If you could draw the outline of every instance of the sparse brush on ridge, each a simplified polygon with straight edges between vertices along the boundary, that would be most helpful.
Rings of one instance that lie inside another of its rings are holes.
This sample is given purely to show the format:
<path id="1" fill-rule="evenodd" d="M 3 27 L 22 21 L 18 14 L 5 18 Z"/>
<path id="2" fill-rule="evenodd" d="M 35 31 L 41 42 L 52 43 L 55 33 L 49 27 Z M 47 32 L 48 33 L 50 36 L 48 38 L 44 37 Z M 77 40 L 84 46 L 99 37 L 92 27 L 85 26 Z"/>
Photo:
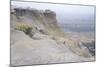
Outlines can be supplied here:
<path id="1" fill-rule="evenodd" d="M 23 32 L 31 37 L 32 37 L 32 29 L 33 29 L 31 25 L 30 24 L 22 23 L 18 23 L 15 28 L 16 30 L 23 31 Z"/>

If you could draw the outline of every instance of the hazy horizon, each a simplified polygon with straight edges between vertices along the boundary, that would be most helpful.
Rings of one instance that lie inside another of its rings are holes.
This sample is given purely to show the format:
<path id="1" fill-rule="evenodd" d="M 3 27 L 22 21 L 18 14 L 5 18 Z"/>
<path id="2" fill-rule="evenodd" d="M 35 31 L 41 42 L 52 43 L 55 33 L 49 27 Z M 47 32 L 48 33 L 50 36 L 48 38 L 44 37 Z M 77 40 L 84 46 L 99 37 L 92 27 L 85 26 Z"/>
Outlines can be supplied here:
<path id="1" fill-rule="evenodd" d="M 14 1 L 11 1 L 11 5 L 20 7 L 24 7 L 28 8 L 26 7 L 35 8 L 41 10 L 49 9 L 55 12 L 56 13 L 58 22 L 62 24 L 94 24 L 95 22 L 94 23 L 95 19 L 95 13 L 94 15 L 95 11 L 95 7 L 91 6 L 84 6 L 80 5 L 82 6 L 78 5 L 69 5 L 65 4 L 67 5 L 63 4 L 57 4 L 43 3 L 29 2 Z"/>

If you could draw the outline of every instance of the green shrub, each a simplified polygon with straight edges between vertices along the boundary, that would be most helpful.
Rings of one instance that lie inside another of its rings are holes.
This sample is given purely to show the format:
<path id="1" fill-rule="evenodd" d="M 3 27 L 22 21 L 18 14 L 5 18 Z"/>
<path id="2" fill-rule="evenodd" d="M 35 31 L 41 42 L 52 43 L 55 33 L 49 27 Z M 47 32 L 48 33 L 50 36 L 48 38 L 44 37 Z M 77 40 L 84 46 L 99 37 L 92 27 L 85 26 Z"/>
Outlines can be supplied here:
<path id="1" fill-rule="evenodd" d="M 24 23 L 20 23 L 16 25 L 15 29 L 21 31 L 22 31 L 26 34 L 32 37 L 32 26 L 28 24 Z"/>

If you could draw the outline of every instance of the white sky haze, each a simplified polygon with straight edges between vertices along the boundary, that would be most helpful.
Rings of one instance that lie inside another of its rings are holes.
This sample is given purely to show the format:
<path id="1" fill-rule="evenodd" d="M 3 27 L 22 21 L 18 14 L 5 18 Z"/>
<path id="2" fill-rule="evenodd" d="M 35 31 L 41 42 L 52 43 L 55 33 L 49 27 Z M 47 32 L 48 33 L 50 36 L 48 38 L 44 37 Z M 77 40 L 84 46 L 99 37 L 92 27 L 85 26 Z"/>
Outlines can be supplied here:
<path id="1" fill-rule="evenodd" d="M 58 22 L 62 23 L 66 23 L 70 24 L 74 23 L 75 24 L 79 23 L 80 24 L 94 24 L 95 16 L 95 7 L 94 6 L 90 6 L 76 5 L 58 4 L 44 3 L 30 2 L 26 2 L 16 1 L 12 1 L 11 4 L 18 7 L 27 7 L 25 8 L 29 7 L 38 9 L 42 10 L 49 9 L 53 11 L 57 14 L 57 18 Z"/>

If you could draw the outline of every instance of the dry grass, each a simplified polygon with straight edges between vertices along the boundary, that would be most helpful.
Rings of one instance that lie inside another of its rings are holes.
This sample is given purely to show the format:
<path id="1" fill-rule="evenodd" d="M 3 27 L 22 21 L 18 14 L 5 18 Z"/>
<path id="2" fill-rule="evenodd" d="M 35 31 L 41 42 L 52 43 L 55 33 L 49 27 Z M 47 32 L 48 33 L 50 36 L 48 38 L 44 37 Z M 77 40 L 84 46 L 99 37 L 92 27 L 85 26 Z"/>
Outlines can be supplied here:
<path id="1" fill-rule="evenodd" d="M 15 28 L 17 30 L 25 32 L 23 33 L 30 35 L 28 36 L 33 36 L 31 35 L 32 27 L 32 26 L 28 24 L 24 23 L 18 23 Z"/>

